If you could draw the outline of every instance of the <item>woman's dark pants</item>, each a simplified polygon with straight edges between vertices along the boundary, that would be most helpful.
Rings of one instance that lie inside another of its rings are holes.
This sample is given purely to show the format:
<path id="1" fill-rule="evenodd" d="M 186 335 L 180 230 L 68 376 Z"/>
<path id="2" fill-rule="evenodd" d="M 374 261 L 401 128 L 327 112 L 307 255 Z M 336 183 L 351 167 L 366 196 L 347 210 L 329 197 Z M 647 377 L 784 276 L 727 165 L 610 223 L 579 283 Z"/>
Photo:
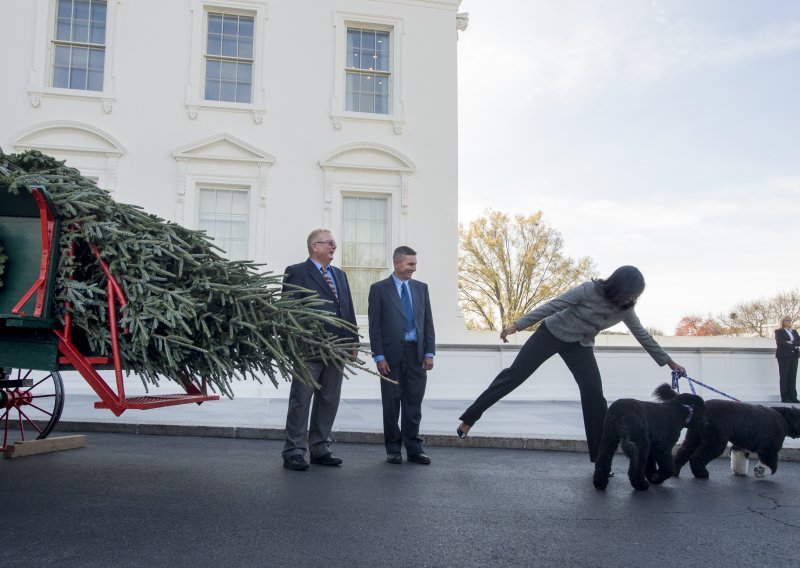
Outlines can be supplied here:
<path id="1" fill-rule="evenodd" d="M 590 460 L 594 463 L 600 442 L 607 405 L 602 389 L 602 381 L 592 347 L 584 347 L 578 342 L 568 343 L 555 338 L 542 321 L 539 327 L 523 346 L 511 366 L 501 371 L 490 385 L 462 415 L 459 419 L 471 426 L 482 416 L 483 412 L 523 383 L 543 363 L 555 354 L 560 355 L 573 375 L 579 388 Z"/>

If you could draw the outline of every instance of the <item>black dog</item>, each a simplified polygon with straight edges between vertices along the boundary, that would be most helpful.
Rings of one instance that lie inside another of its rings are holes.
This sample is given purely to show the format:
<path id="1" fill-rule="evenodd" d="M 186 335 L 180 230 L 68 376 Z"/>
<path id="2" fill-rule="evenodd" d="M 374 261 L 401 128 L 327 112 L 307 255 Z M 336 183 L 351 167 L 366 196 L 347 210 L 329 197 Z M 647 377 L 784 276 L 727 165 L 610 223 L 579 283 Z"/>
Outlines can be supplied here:
<path id="1" fill-rule="evenodd" d="M 708 478 L 709 474 L 706 465 L 712 460 L 723 454 L 728 442 L 732 442 L 731 459 L 731 468 L 734 474 L 747 475 L 748 451 L 757 452 L 760 461 L 754 469 L 755 478 L 763 479 L 776 472 L 778 464 L 778 453 L 782 447 L 786 436 L 794 438 L 800 437 L 800 409 L 784 406 L 769 407 L 722 400 L 711 400 L 706 403 L 706 411 L 708 426 L 701 432 L 688 429 L 686 438 L 675 456 L 675 462 L 678 473 L 688 460 L 692 472 L 696 478 Z"/>
<path id="2" fill-rule="evenodd" d="M 684 427 L 703 428 L 706 422 L 703 399 L 697 395 L 676 393 L 666 382 L 655 389 L 653 394 L 661 403 L 645 402 L 633 399 L 620 399 L 612 403 L 605 418 L 603 432 L 596 462 L 593 481 L 595 488 L 603 490 L 607 487 L 613 456 L 619 444 L 630 461 L 628 474 L 631 485 L 637 490 L 647 490 L 650 482 L 659 484 L 676 474 L 672 451 Z"/>

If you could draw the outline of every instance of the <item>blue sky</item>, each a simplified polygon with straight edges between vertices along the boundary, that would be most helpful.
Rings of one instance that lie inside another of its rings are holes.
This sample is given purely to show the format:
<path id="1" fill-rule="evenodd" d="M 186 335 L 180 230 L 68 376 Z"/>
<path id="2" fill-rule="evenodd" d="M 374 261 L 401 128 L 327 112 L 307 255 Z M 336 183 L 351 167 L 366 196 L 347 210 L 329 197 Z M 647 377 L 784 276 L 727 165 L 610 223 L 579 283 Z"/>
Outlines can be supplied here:
<path id="1" fill-rule="evenodd" d="M 459 10 L 469 12 L 469 26 L 459 39 L 459 218 L 465 223 L 489 207 L 511 213 L 530 213 L 541 208 L 547 222 L 561 232 L 570 256 L 592 256 L 603 276 L 621 264 L 634 264 L 643 271 L 649 286 L 637 310 L 644 324 L 671 334 L 683 314 L 718 314 L 741 302 L 800 287 L 800 3 L 794 0 L 660 1 L 614 0 L 464 0 Z"/>

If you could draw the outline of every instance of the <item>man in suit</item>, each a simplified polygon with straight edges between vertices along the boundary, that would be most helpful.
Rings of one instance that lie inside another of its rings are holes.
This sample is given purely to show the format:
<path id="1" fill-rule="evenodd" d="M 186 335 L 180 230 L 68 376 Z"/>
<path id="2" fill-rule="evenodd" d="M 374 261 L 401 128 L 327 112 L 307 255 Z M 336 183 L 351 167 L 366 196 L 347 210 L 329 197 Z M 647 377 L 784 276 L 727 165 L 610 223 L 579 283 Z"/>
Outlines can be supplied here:
<path id="1" fill-rule="evenodd" d="M 311 376 L 320 384 L 319 389 L 298 380 L 293 380 L 291 385 L 285 432 L 285 443 L 282 454 L 285 468 L 297 471 L 307 470 L 310 466 L 305 457 L 306 452 L 310 453 L 310 463 L 329 466 L 339 466 L 343 461 L 332 454 L 330 434 L 339 405 L 343 373 L 341 369 L 332 364 L 328 365 L 320 361 L 307 361 Z M 348 279 L 343 271 L 331 265 L 337 246 L 330 231 L 322 228 L 311 232 L 306 240 L 309 256 L 307 261 L 286 267 L 283 293 L 295 293 L 286 284 L 297 285 L 310 291 L 326 301 L 317 308 L 328 311 L 356 326 L 356 319 Z M 326 332 L 358 342 L 358 334 L 346 328 L 326 324 Z"/>
<path id="2" fill-rule="evenodd" d="M 780 328 L 775 330 L 776 348 L 776 356 L 779 368 L 779 381 L 781 402 L 796 403 L 800 402 L 797 397 L 796 384 L 796 379 L 800 354 L 800 336 L 796 330 L 792 329 L 792 319 L 787 316 L 782 318 Z"/>
<path id="3" fill-rule="evenodd" d="M 385 444 L 388 464 L 402 464 L 401 445 L 405 445 L 408 461 L 426 465 L 432 462 L 424 452 L 419 432 L 421 417 L 421 406 L 426 386 L 427 372 L 433 368 L 435 349 L 435 335 L 428 288 L 425 283 L 410 280 L 417 267 L 416 251 L 406 246 L 400 246 L 393 253 L 394 272 L 387 279 L 376 282 L 370 287 L 368 303 L 369 334 L 372 353 L 380 374 L 397 382 L 381 381 L 381 390 Z"/>

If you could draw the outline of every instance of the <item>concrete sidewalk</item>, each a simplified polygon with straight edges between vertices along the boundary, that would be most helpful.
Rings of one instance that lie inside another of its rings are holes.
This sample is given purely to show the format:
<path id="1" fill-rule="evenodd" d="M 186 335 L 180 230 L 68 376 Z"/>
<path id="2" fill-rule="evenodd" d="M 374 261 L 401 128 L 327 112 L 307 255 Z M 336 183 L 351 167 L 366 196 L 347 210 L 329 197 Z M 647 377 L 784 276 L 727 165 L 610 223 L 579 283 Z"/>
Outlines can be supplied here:
<path id="1" fill-rule="evenodd" d="M 67 395 L 58 430 L 75 432 L 115 432 L 122 433 L 271 439 L 282 440 L 288 399 L 272 398 L 238 398 L 207 402 L 201 405 L 190 404 L 146 410 L 129 410 L 116 418 L 109 410 L 94 409 L 95 395 Z M 459 440 L 455 434 L 458 418 L 472 401 L 450 400 L 432 400 L 423 402 L 422 433 L 428 446 L 454 446 L 587 452 L 580 402 L 574 401 L 501 401 L 491 408 L 475 426 L 466 440 Z M 383 444 L 381 400 L 348 399 L 341 401 L 332 437 L 337 442 Z M 800 462 L 800 441 L 786 438 L 782 459 Z M 768 402 L 759 404 L 775 405 Z"/>

